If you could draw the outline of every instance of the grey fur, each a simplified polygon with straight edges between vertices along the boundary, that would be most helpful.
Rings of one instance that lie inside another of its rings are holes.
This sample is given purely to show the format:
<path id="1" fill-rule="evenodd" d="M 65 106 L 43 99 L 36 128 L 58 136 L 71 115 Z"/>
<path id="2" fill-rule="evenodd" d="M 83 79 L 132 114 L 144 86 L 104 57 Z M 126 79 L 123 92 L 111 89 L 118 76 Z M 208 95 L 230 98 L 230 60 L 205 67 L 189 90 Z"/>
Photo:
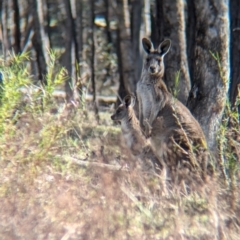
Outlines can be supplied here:
<path id="1" fill-rule="evenodd" d="M 149 40 L 143 39 L 143 47 L 147 54 L 145 61 L 143 65 L 142 74 L 141 78 L 137 85 L 137 95 L 139 103 L 139 118 L 141 127 L 146 137 L 151 136 L 151 143 L 156 153 L 166 164 L 171 173 L 172 170 L 174 177 L 176 174 L 176 168 L 181 167 L 184 171 L 188 169 L 192 172 L 200 171 L 205 176 L 207 168 L 207 162 L 208 154 L 205 136 L 198 122 L 184 105 L 178 100 L 174 98 L 167 88 L 163 80 L 164 70 L 164 66 L 163 59 L 169 50 L 170 46 L 170 40 L 166 40 L 160 44 L 157 50 L 153 48 Z M 153 65 L 155 70 L 151 69 Z"/>

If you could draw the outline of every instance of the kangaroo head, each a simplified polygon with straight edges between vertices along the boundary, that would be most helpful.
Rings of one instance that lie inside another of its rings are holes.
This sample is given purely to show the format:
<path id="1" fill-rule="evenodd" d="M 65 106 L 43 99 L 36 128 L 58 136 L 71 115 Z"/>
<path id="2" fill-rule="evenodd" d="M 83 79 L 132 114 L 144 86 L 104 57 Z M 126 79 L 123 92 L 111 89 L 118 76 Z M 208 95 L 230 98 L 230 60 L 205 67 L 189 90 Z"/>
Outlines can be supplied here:
<path id="1" fill-rule="evenodd" d="M 127 95 L 123 100 L 123 101 L 118 107 L 115 112 L 111 117 L 112 120 L 116 121 L 120 121 L 126 117 L 128 116 L 129 111 L 134 111 L 133 108 L 135 104 L 135 96 L 133 95 Z"/>
<path id="2" fill-rule="evenodd" d="M 164 63 L 163 61 L 164 57 L 168 52 L 171 46 L 171 41 L 168 39 L 167 39 L 160 43 L 157 49 L 154 49 L 152 42 L 148 39 L 147 38 L 143 38 L 142 41 L 143 48 L 147 54 L 143 67 L 143 71 L 147 71 L 150 75 L 158 75 L 162 77 L 164 73 Z"/>

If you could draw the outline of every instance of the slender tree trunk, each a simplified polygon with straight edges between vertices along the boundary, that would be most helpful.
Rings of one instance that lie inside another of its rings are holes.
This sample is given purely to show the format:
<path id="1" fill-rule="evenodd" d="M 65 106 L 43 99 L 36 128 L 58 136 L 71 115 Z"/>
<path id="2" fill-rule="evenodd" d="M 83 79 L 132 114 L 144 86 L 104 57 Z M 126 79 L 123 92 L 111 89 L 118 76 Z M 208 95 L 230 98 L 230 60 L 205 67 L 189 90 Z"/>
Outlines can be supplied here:
<path id="1" fill-rule="evenodd" d="M 111 45 L 112 41 L 111 33 L 110 24 L 110 11 L 109 11 L 110 9 L 109 0 L 104 0 L 105 7 L 105 11 L 106 27 L 106 32 L 108 43 L 110 43 Z"/>
<path id="2" fill-rule="evenodd" d="M 70 77 L 69 81 L 67 81 L 65 85 L 65 89 L 67 94 L 67 100 L 72 99 L 78 99 L 78 95 L 76 83 L 76 79 L 77 79 L 79 74 L 77 72 L 76 66 L 79 62 L 78 47 L 77 39 L 76 26 L 76 4 L 75 0 L 64 0 L 64 4 L 66 11 L 66 27 L 65 29 L 66 33 L 65 42 L 64 65 L 65 65 Z"/>
<path id="3" fill-rule="evenodd" d="M 142 9 L 143 7 L 142 0 L 135 0 L 133 1 L 132 2 L 132 25 L 131 30 L 132 28 L 131 34 L 132 32 L 132 46 L 133 52 L 134 72 L 134 76 L 137 82 L 139 80 L 141 73 L 142 63 L 142 59 L 140 56 L 139 45 L 140 47 L 140 31 L 142 20 Z"/>
<path id="4" fill-rule="evenodd" d="M 50 2 L 52 1 L 48 0 L 44 0 L 46 1 L 47 13 L 46 12 L 47 23 L 47 28 L 46 28 L 48 36 L 49 36 L 49 45 L 51 49 L 53 48 L 52 41 L 51 42 L 52 37 L 51 33 L 51 29 L 50 25 L 51 21 L 51 17 L 50 8 L 51 4 Z"/>
<path id="5" fill-rule="evenodd" d="M 188 105 L 193 114 L 199 121 L 207 138 L 209 147 L 213 150 L 216 146 L 216 133 L 220 124 L 224 108 L 228 89 L 229 73 L 229 35 L 228 0 L 214 0 L 192 1 L 188 0 L 188 4 L 189 22 L 194 23 L 189 25 L 188 31 L 191 31 L 195 32 L 190 51 L 189 62 L 192 62 L 190 71 L 193 85 L 191 93 L 189 98 Z"/>
<path id="6" fill-rule="evenodd" d="M 125 88 L 127 93 L 131 93 L 130 92 L 134 93 L 136 89 L 136 86 L 137 80 L 135 77 L 135 65 L 133 59 L 133 51 L 131 39 L 130 24 L 130 18 L 129 13 L 128 4 L 127 0 L 117 0 L 118 23 L 120 42 L 121 59 L 122 65 L 122 69 L 124 88 Z"/>
<path id="7" fill-rule="evenodd" d="M 151 13 L 151 39 L 156 48 L 157 47 L 164 36 L 163 35 L 163 23 L 162 25 L 164 13 L 163 8 L 163 1 L 159 1 L 155 0 L 151 5 L 151 9 L 150 7 Z"/>
<path id="8" fill-rule="evenodd" d="M 184 104 L 186 105 L 190 89 L 190 80 L 188 64 L 187 57 L 186 31 L 185 20 L 186 22 L 184 7 L 185 0 L 180 0 L 166 1 L 168 0 L 159 1 L 157 0 L 156 3 L 157 12 L 156 17 L 156 26 L 158 29 L 153 29 L 153 31 L 157 31 L 157 40 L 155 43 L 155 47 L 157 47 L 161 41 L 168 37 L 171 41 L 171 48 L 165 59 L 165 74 L 164 79 L 167 85 L 168 89 L 172 92 L 176 91 L 176 97 Z M 177 75 L 178 71 L 180 73 L 178 78 Z"/>
<path id="9" fill-rule="evenodd" d="M 99 122 L 98 106 L 96 98 L 96 92 L 95 75 L 95 47 L 94 30 L 95 12 L 95 4 L 94 6 L 95 1 L 93 0 L 91 0 L 91 27 L 92 31 L 91 36 L 91 80 L 92 84 L 93 98 L 93 102 L 95 113 L 96 118 Z"/>
<path id="10" fill-rule="evenodd" d="M 76 44 L 77 48 L 75 49 L 79 52 L 75 53 L 77 54 L 77 66 L 78 64 L 76 83 L 76 94 L 81 95 L 82 95 L 83 85 L 82 79 L 81 78 L 82 72 L 80 71 L 80 67 L 79 65 L 81 62 L 83 58 L 82 54 L 83 48 L 83 1 L 81 0 L 77 0 L 76 3 L 76 8 L 75 15 L 76 13 L 75 20 L 75 24 Z"/>
<path id="11" fill-rule="evenodd" d="M 144 0 L 144 31 L 145 37 L 150 38 L 151 36 L 151 15 L 150 4 L 150 0 Z"/>
<path id="12" fill-rule="evenodd" d="M 30 3 L 32 7 L 32 13 L 34 21 L 34 33 L 33 40 L 32 38 L 34 48 L 36 52 L 37 58 L 38 67 L 39 75 L 39 79 L 43 82 L 41 83 L 46 84 L 46 80 L 44 78 L 48 71 L 48 65 L 49 59 L 48 52 L 47 52 L 50 46 L 49 43 L 49 39 L 45 31 L 44 13 L 43 10 L 43 0 L 30 0 Z"/>
<path id="13" fill-rule="evenodd" d="M 28 13 L 32 11 L 32 6 L 29 5 L 31 4 L 27 4 L 24 8 L 22 6 L 21 17 L 21 24 L 25 27 L 22 29 L 21 44 L 21 52 L 25 52 L 30 50 L 31 48 L 32 50 L 32 40 L 34 33 L 34 18 L 32 14 L 30 14 Z"/>
<path id="14" fill-rule="evenodd" d="M 14 18 L 13 36 L 14 40 L 13 47 L 15 53 L 17 53 L 21 52 L 21 37 L 20 24 L 20 20 L 19 5 L 18 0 L 13 0 L 13 4 Z"/>
<path id="15" fill-rule="evenodd" d="M 72 23 L 72 30 L 73 40 L 75 48 L 75 58 L 77 62 L 78 65 L 79 63 L 79 48 L 77 38 L 77 33 L 76 28 L 77 26 L 76 21 L 77 17 L 76 6 L 76 0 L 70 0 L 71 19 Z"/>
<path id="16" fill-rule="evenodd" d="M 230 1 L 230 6 L 231 26 L 231 33 L 230 31 L 231 39 L 231 60 L 230 58 L 231 64 L 231 74 L 230 81 L 231 79 L 230 85 L 230 89 L 229 94 L 230 92 L 230 100 L 233 106 L 235 105 L 237 96 L 238 96 L 238 87 L 240 90 L 240 67 L 239 69 L 240 63 L 240 46 L 239 42 L 240 38 L 240 8 L 239 1 L 235 0 L 231 0 L 233 1 Z"/>
<path id="17" fill-rule="evenodd" d="M 120 36 L 120 31 L 121 30 L 117 29 L 117 33 L 116 48 L 118 59 L 118 64 L 119 80 L 119 84 L 118 95 L 122 100 L 127 94 L 127 92 L 124 83 L 124 79 L 122 59 L 121 51 Z M 120 99 L 118 99 L 116 104 L 117 106 L 121 103 Z"/>
<path id="18" fill-rule="evenodd" d="M 73 97 L 73 89 L 72 80 L 74 69 L 73 70 L 74 65 L 72 63 L 72 53 L 74 53 L 73 49 L 72 51 L 73 46 L 72 35 L 72 23 L 71 19 L 70 0 L 64 0 L 64 7 L 66 16 L 65 20 L 65 24 L 63 30 L 64 31 L 65 31 L 64 39 L 65 47 L 65 52 L 63 53 L 62 60 L 63 60 L 62 63 L 63 65 L 66 69 L 68 73 L 69 79 L 66 81 L 65 86 L 66 95 L 67 101 Z"/>
<path id="19" fill-rule="evenodd" d="M 2 40 L 2 46 L 4 58 L 6 58 L 7 52 L 9 51 L 10 47 L 10 42 L 8 40 L 8 32 L 7 28 L 8 26 L 7 22 L 8 14 L 8 7 L 7 0 L 2 0 L 1 7 L 1 24 Z"/>
<path id="20" fill-rule="evenodd" d="M 105 10 L 106 27 L 105 30 L 106 34 L 107 44 L 111 46 L 108 46 L 107 51 L 108 55 L 110 55 L 112 51 L 112 40 L 110 24 L 110 9 L 109 0 L 104 0 Z M 106 66 L 106 79 L 105 83 L 109 81 L 109 79 L 111 83 L 112 82 L 111 69 L 111 63 L 109 60 Z"/>
<path id="21" fill-rule="evenodd" d="M 76 7 L 77 11 L 76 16 L 76 24 L 77 40 L 78 49 L 79 63 L 82 59 L 83 42 L 83 5 L 82 0 L 77 0 L 76 3 Z"/>

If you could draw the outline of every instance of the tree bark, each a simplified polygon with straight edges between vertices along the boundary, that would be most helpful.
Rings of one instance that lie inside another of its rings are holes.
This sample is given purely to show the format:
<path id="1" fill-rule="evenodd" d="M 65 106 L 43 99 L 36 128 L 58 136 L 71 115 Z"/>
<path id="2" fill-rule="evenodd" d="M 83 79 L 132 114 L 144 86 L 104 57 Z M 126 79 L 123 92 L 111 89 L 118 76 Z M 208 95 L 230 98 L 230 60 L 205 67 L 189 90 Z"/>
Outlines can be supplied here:
<path id="1" fill-rule="evenodd" d="M 64 30 L 66 31 L 65 42 L 64 64 L 68 72 L 69 76 L 70 77 L 68 81 L 66 81 L 65 88 L 67 95 L 67 100 L 74 99 L 78 99 L 78 95 L 76 83 L 76 79 L 77 79 L 79 74 L 77 72 L 76 65 L 79 63 L 78 46 L 76 28 L 76 15 L 77 15 L 75 11 L 76 7 L 75 4 L 76 4 L 74 0 L 64 0 L 64 4 L 66 11 L 66 27 Z"/>
<path id="2" fill-rule="evenodd" d="M 107 42 L 108 46 L 109 45 L 106 50 L 108 55 L 110 56 L 112 52 L 112 38 L 111 34 L 110 19 L 110 7 L 109 0 L 104 0 L 105 14 L 106 25 L 105 30 Z M 107 63 L 108 62 L 106 66 L 106 72 L 105 79 L 106 77 L 105 83 L 112 79 L 111 72 L 111 63 L 108 59 Z"/>
<path id="3" fill-rule="evenodd" d="M 226 94 L 228 90 L 229 72 L 229 30 L 228 7 L 228 1 L 224 0 L 220 1 L 214 0 L 193 1 L 189 0 L 188 5 L 189 22 L 195 24 L 189 24 L 188 31 L 194 32 L 191 48 L 190 51 L 189 62 L 191 62 L 191 77 L 193 86 L 188 101 L 188 106 L 201 125 L 207 138 L 210 149 L 213 150 L 216 146 L 216 133 L 219 127 L 221 120 L 226 100 Z"/>
<path id="4" fill-rule="evenodd" d="M 52 41 L 51 42 L 52 37 L 52 33 L 50 25 L 51 23 L 51 11 L 50 13 L 51 5 L 51 1 L 49 0 L 45 0 L 46 2 L 47 11 L 46 16 L 47 22 L 47 26 L 46 30 L 49 37 L 49 45 L 51 49 L 53 48 Z"/>
<path id="5" fill-rule="evenodd" d="M 150 0 L 144 0 L 144 33 L 145 37 L 150 38 L 151 34 L 151 15 L 150 4 Z"/>
<path id="6" fill-rule="evenodd" d="M 157 31 L 155 29 L 151 30 L 157 32 L 155 47 L 157 47 L 161 41 L 168 37 L 171 41 L 171 48 L 169 52 L 165 58 L 165 73 L 164 80 L 167 85 L 168 89 L 172 92 L 176 92 L 176 97 L 184 104 L 186 105 L 190 89 L 190 80 L 188 63 L 187 58 L 186 28 L 185 24 L 186 20 L 185 13 L 184 0 L 180 0 L 168 1 L 166 0 L 160 1 L 156 0 L 156 11 L 157 9 L 156 18 L 156 23 Z M 179 77 L 176 76 L 179 70 L 180 72 Z"/>
<path id="7" fill-rule="evenodd" d="M 20 20 L 19 5 L 18 0 L 13 0 L 13 5 L 14 17 L 13 15 L 14 21 L 13 19 L 14 23 L 13 35 L 14 40 L 13 47 L 15 53 L 20 53 L 21 51 L 21 37 L 20 24 Z"/>
<path id="8" fill-rule="evenodd" d="M 236 102 L 236 99 L 238 95 L 238 88 L 240 88 L 240 67 L 239 69 L 240 63 L 240 57 L 239 59 L 240 53 L 240 46 L 239 42 L 240 36 L 240 8 L 239 1 L 235 0 L 231 0 L 233 1 L 230 1 L 230 6 L 231 26 L 231 33 L 230 31 L 231 39 L 231 50 L 230 48 L 231 54 L 231 60 L 230 58 L 231 64 L 231 68 L 230 78 L 231 82 L 230 83 L 230 92 L 229 90 L 231 104 L 234 106 Z"/>
<path id="9" fill-rule="evenodd" d="M 4 58 L 5 60 L 8 51 L 9 51 L 10 46 L 10 42 L 8 40 L 8 26 L 7 22 L 8 14 L 8 7 L 7 0 L 3 0 L 1 4 L 1 25 L 2 41 L 2 47 Z"/>
<path id="10" fill-rule="evenodd" d="M 96 98 L 96 92 L 95 75 L 95 47 L 94 30 L 95 12 L 95 1 L 93 0 L 91 0 L 91 27 L 92 31 L 91 36 L 91 79 L 92 85 L 93 99 L 93 103 L 95 114 L 97 121 L 99 121 L 98 106 L 98 104 Z"/>
<path id="11" fill-rule="evenodd" d="M 44 13 L 43 10 L 43 0 L 30 0 L 30 4 L 32 5 L 32 12 L 34 24 L 34 35 L 32 40 L 34 48 L 36 52 L 37 58 L 38 68 L 39 74 L 39 78 L 45 86 L 45 84 L 47 84 L 45 79 L 44 78 L 48 71 L 48 66 L 49 58 L 47 50 L 50 48 L 49 39 L 45 31 Z"/>
<path id="12" fill-rule="evenodd" d="M 118 59 L 118 67 L 119 77 L 119 81 L 118 96 L 122 99 L 127 95 L 127 91 L 124 84 L 123 66 L 122 61 L 121 49 L 120 38 L 120 31 L 121 30 L 117 29 L 117 33 L 116 48 Z M 116 105 L 117 106 L 121 103 L 120 99 L 118 99 Z"/>
<path id="13" fill-rule="evenodd" d="M 124 88 L 125 88 L 127 93 L 134 93 L 136 89 L 136 86 L 137 80 L 135 77 L 135 65 L 133 59 L 133 52 L 131 39 L 130 24 L 130 20 L 128 4 L 127 0 L 117 0 L 117 6 L 118 22 L 119 34 L 121 57 L 122 69 Z"/>
<path id="14" fill-rule="evenodd" d="M 156 48 L 158 46 L 160 42 L 163 37 L 163 26 L 162 22 L 164 17 L 163 4 L 163 2 L 161 1 L 157 1 L 157 0 L 151 4 L 151 9 L 150 7 L 151 13 L 151 38 L 152 42 Z"/>
<path id="15" fill-rule="evenodd" d="M 142 58 L 141 58 L 139 49 L 140 43 L 140 31 L 142 20 L 142 9 L 143 7 L 142 0 L 135 0 L 133 1 L 132 2 L 132 12 L 131 25 L 132 32 L 131 30 L 132 36 L 131 34 L 132 42 L 133 55 L 134 69 L 134 76 L 137 82 L 140 78 L 142 65 Z"/>
<path id="16" fill-rule="evenodd" d="M 77 0 L 76 3 L 77 14 L 76 17 L 76 24 L 77 40 L 78 48 L 79 64 L 82 60 L 83 43 L 83 1 L 81 0 Z"/>
<path id="17" fill-rule="evenodd" d="M 110 26 L 110 11 L 109 11 L 110 9 L 109 0 L 104 0 L 105 7 L 105 11 L 106 27 L 106 34 L 109 45 L 110 44 L 112 43 L 111 31 Z"/>

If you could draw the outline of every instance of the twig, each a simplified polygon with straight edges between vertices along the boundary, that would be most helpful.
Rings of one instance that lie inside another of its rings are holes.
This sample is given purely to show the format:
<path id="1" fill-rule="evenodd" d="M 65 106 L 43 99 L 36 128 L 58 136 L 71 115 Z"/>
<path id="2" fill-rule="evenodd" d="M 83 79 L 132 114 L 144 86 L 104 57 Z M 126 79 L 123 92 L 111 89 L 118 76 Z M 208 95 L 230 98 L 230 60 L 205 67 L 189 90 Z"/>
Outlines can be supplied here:
<path id="1" fill-rule="evenodd" d="M 141 212 L 145 214 L 145 215 L 151 219 L 152 219 L 152 215 L 150 211 L 146 208 L 143 205 L 135 196 L 135 195 L 125 188 L 126 187 L 121 186 L 120 188 L 123 193 L 130 199 L 131 199 L 134 204 L 138 207 Z"/>
<path id="2" fill-rule="evenodd" d="M 85 167 L 89 167 L 93 166 L 94 167 L 98 167 L 107 169 L 117 171 L 121 170 L 122 171 L 128 171 L 128 169 L 124 167 L 120 166 L 116 166 L 114 165 L 101 163 L 85 161 L 81 160 L 78 159 L 70 156 L 60 156 L 59 154 L 59 157 L 63 157 L 61 158 L 66 161 L 71 161 L 77 164 Z"/>
<path id="3" fill-rule="evenodd" d="M 187 135 L 187 134 L 182 125 L 179 118 L 178 118 L 174 103 L 173 102 L 172 108 L 174 112 L 173 116 L 174 116 L 177 122 L 177 123 L 181 129 L 184 136 L 187 144 L 189 148 L 190 151 L 188 155 L 189 155 L 189 159 L 192 165 L 195 166 L 199 167 L 199 165 L 195 156 L 192 145 L 190 142 L 190 140 Z M 180 145 L 179 146 L 180 148 Z"/>

